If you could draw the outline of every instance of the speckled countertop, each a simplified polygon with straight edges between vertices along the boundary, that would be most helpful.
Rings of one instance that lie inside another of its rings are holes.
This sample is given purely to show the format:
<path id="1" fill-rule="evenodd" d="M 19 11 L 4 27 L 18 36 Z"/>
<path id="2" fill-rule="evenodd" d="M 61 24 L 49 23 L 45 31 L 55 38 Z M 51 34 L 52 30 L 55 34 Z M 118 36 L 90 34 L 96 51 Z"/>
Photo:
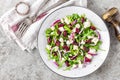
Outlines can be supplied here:
<path id="1" fill-rule="evenodd" d="M 109 31 L 110 31 L 111 45 L 110 49 L 109 54 L 103 65 L 96 71 L 93 73 L 85 77 L 81 78 L 72 79 L 63 77 L 58 75 L 47 68 L 44 64 L 39 55 L 38 50 L 35 50 L 33 54 L 27 53 L 20 50 L 19 48 L 13 41 L 9 41 L 7 37 L 4 34 L 0 26 L 0 80 L 120 80 L 120 51 L 119 46 L 120 48 L 120 42 L 116 40 L 116 38 L 114 35 L 114 31 L 112 27 L 108 27 Z M 118 8 L 120 11 L 120 0 L 88 0 L 88 8 L 95 12 L 99 15 L 101 16 L 103 12 L 109 8 L 113 7 L 114 6 Z M 20 0 L 0 0 L 0 16 L 3 14 L 12 7 L 16 5 L 15 4 Z"/>

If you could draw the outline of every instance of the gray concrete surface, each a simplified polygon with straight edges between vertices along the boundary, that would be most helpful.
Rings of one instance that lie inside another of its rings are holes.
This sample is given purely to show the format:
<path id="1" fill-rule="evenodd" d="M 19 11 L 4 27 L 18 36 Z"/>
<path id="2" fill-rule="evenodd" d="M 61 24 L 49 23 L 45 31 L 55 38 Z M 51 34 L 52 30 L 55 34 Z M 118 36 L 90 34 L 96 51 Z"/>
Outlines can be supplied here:
<path id="1" fill-rule="evenodd" d="M 120 42 L 116 40 L 116 38 L 114 35 L 114 31 L 112 27 L 108 27 L 108 28 L 110 32 L 111 42 L 111 46 L 108 57 L 107 58 L 103 65 L 96 71 L 93 73 L 85 77 L 73 79 L 63 77 L 58 75 L 47 68 L 44 64 L 39 55 L 38 50 L 35 50 L 33 54 L 28 53 L 21 51 L 17 45 L 12 41 L 9 41 L 7 37 L 5 36 L 3 31 L 2 30 L 0 26 L 0 80 L 120 80 L 120 51 L 119 46 L 120 48 Z M 120 0 L 88 0 L 88 8 L 95 12 L 99 15 L 101 16 L 103 12 L 109 8 L 114 6 L 118 8 L 120 11 Z M 12 7 L 16 5 L 15 4 L 20 0 L 0 0 L 0 16 L 3 14 Z"/>

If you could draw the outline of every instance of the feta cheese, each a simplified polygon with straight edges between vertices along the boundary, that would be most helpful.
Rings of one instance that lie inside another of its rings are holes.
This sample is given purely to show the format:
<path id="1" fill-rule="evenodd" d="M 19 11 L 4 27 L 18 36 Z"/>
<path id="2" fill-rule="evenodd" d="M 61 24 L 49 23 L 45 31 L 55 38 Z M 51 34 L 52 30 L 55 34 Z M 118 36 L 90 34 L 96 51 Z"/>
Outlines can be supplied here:
<path id="1" fill-rule="evenodd" d="M 76 28 L 75 28 L 71 31 L 76 32 Z"/>
<path id="2" fill-rule="evenodd" d="M 83 49 L 83 45 L 79 47 L 81 48 L 82 49 Z"/>
<path id="3" fill-rule="evenodd" d="M 74 64 L 73 67 L 74 68 L 77 66 Z"/>
<path id="4" fill-rule="evenodd" d="M 72 67 L 72 69 L 74 69 L 78 67 L 78 65 L 74 64 Z"/>
<path id="5" fill-rule="evenodd" d="M 92 59 L 92 55 L 88 54 L 86 54 L 86 56 L 88 59 Z"/>
<path id="6" fill-rule="evenodd" d="M 64 44 L 62 41 L 60 45 L 63 46 Z"/>
<path id="7" fill-rule="evenodd" d="M 55 46 L 54 49 L 56 51 L 58 51 L 59 47 L 57 46 Z"/>
<path id="8" fill-rule="evenodd" d="M 62 58 L 62 62 L 63 61 L 66 59 Z"/>
<path id="9" fill-rule="evenodd" d="M 77 37 L 78 36 L 75 36 L 75 40 Z"/>
<path id="10" fill-rule="evenodd" d="M 72 54 L 68 54 L 71 56 L 72 56 Z"/>
<path id="11" fill-rule="evenodd" d="M 84 42 L 82 39 L 81 44 L 85 44 L 85 40 Z"/>
<path id="12" fill-rule="evenodd" d="M 78 50 L 78 46 L 74 45 L 73 48 L 73 50 Z"/>
<path id="13" fill-rule="evenodd" d="M 90 27 L 91 24 L 90 21 L 86 20 L 88 21 L 84 22 L 84 28 Z"/>
<path id="14" fill-rule="evenodd" d="M 68 45 L 70 45 L 70 41 L 69 40 L 65 43 Z"/>
<path id="15" fill-rule="evenodd" d="M 92 39 L 92 42 L 94 42 L 95 46 L 99 40 L 97 37 L 95 37 Z"/>
<path id="16" fill-rule="evenodd" d="M 89 52 L 93 54 L 96 54 L 96 50 L 91 48 L 90 48 Z"/>
<path id="17" fill-rule="evenodd" d="M 76 28 L 80 28 L 80 25 L 78 24 L 75 25 Z"/>
<path id="18" fill-rule="evenodd" d="M 45 47 L 49 50 L 52 48 L 50 47 L 52 46 L 48 45 Z"/>
<path id="19" fill-rule="evenodd" d="M 51 32 L 51 35 L 55 34 L 53 33 L 55 32 Z"/>
<path id="20" fill-rule="evenodd" d="M 61 19 L 61 23 L 64 23 L 64 19 Z"/>
<path id="21" fill-rule="evenodd" d="M 70 21 L 66 16 L 64 20 L 66 24 L 70 24 L 71 21 Z"/>
<path id="22" fill-rule="evenodd" d="M 93 36 L 88 36 L 87 35 L 88 39 L 93 38 L 95 37 Z"/>
<path id="23" fill-rule="evenodd" d="M 54 59 L 51 61 L 56 62 L 56 60 Z"/>
<path id="24" fill-rule="evenodd" d="M 69 40 L 70 44 L 73 43 L 73 40 L 71 39 Z"/>
<path id="25" fill-rule="evenodd" d="M 82 64 L 80 60 L 79 62 L 80 66 Z"/>
<path id="26" fill-rule="evenodd" d="M 65 28 L 61 27 L 58 29 L 62 32 L 65 30 L 63 29 Z"/>
<path id="27" fill-rule="evenodd" d="M 53 26 L 52 25 L 51 30 L 54 30 L 56 28 Z"/>
<path id="28" fill-rule="evenodd" d="M 60 38 L 59 40 L 60 42 L 64 42 L 63 38 Z"/>
<path id="29" fill-rule="evenodd" d="M 79 68 L 83 68 L 83 63 L 82 65 L 81 61 L 79 61 L 79 66 L 78 64 Z"/>

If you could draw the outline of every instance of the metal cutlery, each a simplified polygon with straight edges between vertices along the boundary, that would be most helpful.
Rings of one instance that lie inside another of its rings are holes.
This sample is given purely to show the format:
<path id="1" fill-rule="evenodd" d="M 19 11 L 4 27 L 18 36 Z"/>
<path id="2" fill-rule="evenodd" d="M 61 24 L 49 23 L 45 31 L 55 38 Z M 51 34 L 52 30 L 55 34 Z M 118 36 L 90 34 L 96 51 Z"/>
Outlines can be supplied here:
<path id="1" fill-rule="evenodd" d="M 56 8 L 54 7 L 59 7 L 61 6 L 59 5 L 64 6 L 68 4 L 71 4 L 71 2 L 69 3 L 68 1 L 70 0 L 61 0 L 57 2 L 57 3 L 52 5 L 45 9 L 41 8 L 44 9 L 39 12 L 41 13 L 37 13 L 40 11 L 38 10 L 35 12 L 36 13 L 31 15 L 33 16 L 26 18 L 28 19 L 26 19 L 20 24 L 16 34 L 18 38 L 21 38 L 28 28 L 33 22 L 33 21 L 37 19 L 35 18 L 39 15 L 36 14 L 41 14 L 42 15 L 44 13 L 46 13 L 52 9 Z M 48 5 L 50 1 L 46 1 L 46 2 L 46 6 L 48 2 Z M 62 3 L 66 2 L 65 4 L 61 5 Z M 45 5 L 45 4 L 43 5 L 44 7 Z M 68 2 L 68 3 L 67 4 L 67 2 Z"/>
<path id="2" fill-rule="evenodd" d="M 19 24 L 19 27 L 17 31 L 16 32 L 16 36 L 19 38 L 23 37 L 22 36 L 31 24 L 33 23 L 36 18 L 39 11 L 39 9 L 40 9 L 50 0 L 38 0 L 35 4 L 34 3 L 32 7 L 35 8 L 34 12 L 30 14 L 31 15 L 24 20 L 24 21 Z M 43 2 L 42 3 L 42 1 L 43 1 Z"/>

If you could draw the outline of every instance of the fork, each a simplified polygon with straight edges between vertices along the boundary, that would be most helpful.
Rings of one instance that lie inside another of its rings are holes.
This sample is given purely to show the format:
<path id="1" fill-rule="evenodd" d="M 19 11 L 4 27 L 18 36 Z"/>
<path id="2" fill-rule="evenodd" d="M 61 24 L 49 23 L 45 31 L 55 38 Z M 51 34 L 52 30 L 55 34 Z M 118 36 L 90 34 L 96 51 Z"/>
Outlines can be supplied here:
<path id="1" fill-rule="evenodd" d="M 28 28 L 34 21 L 36 18 L 40 8 L 40 9 L 45 6 L 46 3 L 50 0 L 37 0 L 37 2 L 33 5 L 33 8 L 35 8 L 34 13 L 30 14 L 30 16 L 26 18 L 25 20 L 20 23 L 19 26 L 18 30 L 16 31 L 16 35 L 18 38 L 21 38 Z M 37 6 L 37 7 L 36 6 Z M 36 7 L 36 8 L 35 7 Z"/>

